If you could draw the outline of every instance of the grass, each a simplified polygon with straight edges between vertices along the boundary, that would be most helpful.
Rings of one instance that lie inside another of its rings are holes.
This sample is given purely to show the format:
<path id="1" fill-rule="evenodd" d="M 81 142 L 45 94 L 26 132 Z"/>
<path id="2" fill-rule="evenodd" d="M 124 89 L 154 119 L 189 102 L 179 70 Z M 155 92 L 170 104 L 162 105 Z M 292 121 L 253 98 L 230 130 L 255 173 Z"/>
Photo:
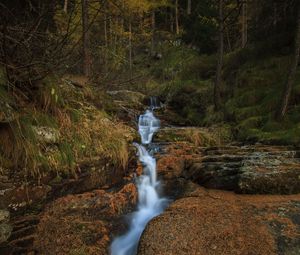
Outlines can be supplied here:
<path id="1" fill-rule="evenodd" d="M 25 178 L 30 177 L 40 179 L 41 177 L 52 173 L 58 176 L 76 176 L 80 162 L 98 157 L 112 162 L 118 167 L 126 168 L 128 161 L 128 142 L 133 139 L 133 132 L 123 124 L 115 122 L 105 111 L 103 107 L 109 101 L 106 97 L 101 98 L 103 92 L 99 90 L 95 90 L 89 86 L 82 88 L 78 88 L 63 82 L 57 78 L 50 77 L 40 83 L 38 93 L 33 94 L 35 95 L 33 103 L 28 103 L 24 102 L 25 107 L 20 107 L 18 101 L 7 90 L 3 84 L 0 87 L 0 98 L 4 98 L 7 105 L 14 110 L 14 118 L 0 123 L 0 163 L 2 167 L 17 171 Z M 47 134 L 58 133 L 57 137 L 50 143 L 37 132 L 37 128 L 42 128 Z M 3 106 L 0 111 L 8 115 L 3 109 Z M 93 103 L 96 97 L 98 104 Z"/>

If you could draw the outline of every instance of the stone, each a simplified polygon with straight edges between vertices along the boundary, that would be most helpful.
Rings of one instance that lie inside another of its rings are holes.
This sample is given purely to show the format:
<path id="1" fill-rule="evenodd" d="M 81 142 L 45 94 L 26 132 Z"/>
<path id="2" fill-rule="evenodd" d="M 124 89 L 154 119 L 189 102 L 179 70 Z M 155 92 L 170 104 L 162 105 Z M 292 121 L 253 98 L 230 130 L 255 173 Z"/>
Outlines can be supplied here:
<path id="1" fill-rule="evenodd" d="M 117 90 L 115 91 L 107 91 L 107 92 L 114 100 L 123 101 L 124 101 L 128 103 L 137 104 L 141 105 L 146 96 L 143 94 L 139 92 L 127 90 Z"/>
<path id="2" fill-rule="evenodd" d="M 228 255 L 250 255 L 255 254 L 264 255 L 287 254 L 298 254 L 296 253 L 287 253 L 299 249 L 300 237 L 300 222 L 294 217 L 300 213 L 300 195 L 276 196 L 256 196 L 238 195 L 230 192 L 218 190 L 208 190 L 198 187 L 184 197 L 173 202 L 166 211 L 149 222 L 141 238 L 138 251 L 138 255 L 154 255 L 166 254 L 189 255 L 193 254 L 202 255 L 215 255 L 219 254 Z"/>
<path id="3" fill-rule="evenodd" d="M 4 192 L 4 194 L 0 195 L 1 201 L 0 206 L 3 208 L 9 208 L 13 210 L 13 211 L 17 211 L 22 209 L 26 209 L 29 206 L 34 204 L 36 206 L 42 203 L 46 200 L 47 196 L 51 190 L 51 187 L 48 185 L 39 185 L 41 186 L 28 185 L 27 187 L 23 186 L 12 188 L 14 189 L 9 189 Z"/>
<path id="4" fill-rule="evenodd" d="M 275 146 L 254 146 L 249 146 L 217 148 L 218 147 L 208 148 L 203 151 L 203 157 L 189 160 L 183 172 L 184 177 L 208 188 L 230 190 L 238 193 L 253 194 L 295 194 L 300 193 L 300 161 L 298 157 L 298 152 L 295 148 L 291 148 Z"/>
<path id="5" fill-rule="evenodd" d="M 6 242 L 11 235 L 13 229 L 11 225 L 9 223 L 10 215 L 9 211 L 5 210 L 0 210 L 0 244 Z"/>
<path id="6" fill-rule="evenodd" d="M 34 126 L 33 129 L 37 136 L 38 141 L 43 143 L 50 144 L 55 144 L 59 142 L 60 137 L 60 133 L 57 129 L 49 127 L 41 126 Z"/>
<path id="7" fill-rule="evenodd" d="M 9 211 L 5 210 L 0 210 L 0 224 L 5 223 L 7 223 L 9 221 L 10 215 Z"/>
<path id="8" fill-rule="evenodd" d="M 123 187 L 120 191 L 110 193 L 104 190 L 96 190 L 78 195 L 69 195 L 56 200 L 48 206 L 42 216 L 37 228 L 37 236 L 34 242 L 34 248 L 40 254 L 50 255 L 59 254 L 108 254 L 110 242 L 113 235 L 117 235 L 125 230 L 126 226 L 122 220 L 121 216 L 132 210 L 137 200 L 137 191 L 134 184 L 130 183 Z"/>

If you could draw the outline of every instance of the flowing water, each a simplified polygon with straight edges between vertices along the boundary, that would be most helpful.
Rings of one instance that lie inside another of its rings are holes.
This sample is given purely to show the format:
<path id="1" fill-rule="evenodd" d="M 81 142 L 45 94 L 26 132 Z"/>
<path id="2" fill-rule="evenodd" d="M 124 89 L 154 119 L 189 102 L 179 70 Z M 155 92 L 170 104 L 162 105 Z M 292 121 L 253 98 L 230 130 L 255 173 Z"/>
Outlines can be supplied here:
<path id="1" fill-rule="evenodd" d="M 156 164 L 156 160 L 146 148 L 145 146 L 151 143 L 154 133 L 157 132 L 160 126 L 160 122 L 154 115 L 152 111 L 147 110 L 139 119 L 139 132 L 141 136 L 142 145 L 134 144 L 137 148 L 139 160 L 143 166 L 143 174 L 137 179 L 138 197 L 138 208 L 130 217 L 130 223 L 128 232 L 113 241 L 111 247 L 111 255 L 132 255 L 136 254 L 139 241 L 143 231 L 150 220 L 161 213 L 162 213 L 167 204 L 168 200 L 160 197 L 158 191 L 160 188 L 160 184 L 157 180 Z M 154 109 L 151 104 L 150 108 Z"/>
<path id="2" fill-rule="evenodd" d="M 161 103 L 157 97 L 152 96 L 151 98 L 150 96 L 150 109 L 154 110 L 157 109 L 161 108 Z"/>

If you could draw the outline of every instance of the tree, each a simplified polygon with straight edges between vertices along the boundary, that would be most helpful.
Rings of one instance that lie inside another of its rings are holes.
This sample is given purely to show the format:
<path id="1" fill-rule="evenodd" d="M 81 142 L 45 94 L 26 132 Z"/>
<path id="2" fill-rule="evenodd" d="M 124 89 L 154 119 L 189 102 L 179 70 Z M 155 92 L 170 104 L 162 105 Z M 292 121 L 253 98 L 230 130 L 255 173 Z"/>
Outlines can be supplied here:
<path id="1" fill-rule="evenodd" d="M 84 75 L 88 77 L 89 76 L 91 75 L 91 58 L 89 46 L 89 29 L 88 6 L 88 0 L 83 0 L 81 1 L 82 7 L 82 21 L 83 41 L 83 71 Z"/>
<path id="2" fill-rule="evenodd" d="M 291 94 L 293 85 L 295 81 L 295 78 L 298 64 L 299 60 L 300 48 L 300 5 L 298 2 L 297 13 L 297 26 L 295 36 L 294 54 L 293 55 L 289 72 L 285 87 L 283 90 L 280 105 L 278 111 L 277 109 L 276 118 L 278 120 L 283 119 L 286 114 Z"/>
<path id="3" fill-rule="evenodd" d="M 178 36 L 179 32 L 179 11 L 178 0 L 175 0 L 175 19 L 176 33 Z"/>
<path id="4" fill-rule="evenodd" d="M 248 25 L 247 21 L 248 17 L 247 12 L 247 0 L 244 0 L 242 4 L 242 48 L 244 48 L 246 46 L 248 34 Z"/>
<path id="5" fill-rule="evenodd" d="M 190 15 L 191 14 L 191 10 L 192 6 L 191 0 L 187 0 L 187 15 Z"/>
<path id="6" fill-rule="evenodd" d="M 151 19 L 152 32 L 151 43 L 151 55 L 155 54 L 154 53 L 155 47 L 155 32 L 156 28 L 155 19 L 155 10 L 152 10 Z"/>
<path id="7" fill-rule="evenodd" d="M 224 46 L 224 17 L 223 12 L 224 4 L 223 0 L 219 0 L 219 9 L 218 26 L 219 24 L 218 33 L 218 54 L 217 67 L 215 80 L 214 87 L 214 101 L 215 109 L 216 111 L 220 110 L 221 106 L 221 93 L 222 73 L 223 64 Z"/>
<path id="8" fill-rule="evenodd" d="M 68 7 L 68 0 L 64 0 L 64 8 L 63 9 L 65 13 L 67 13 Z"/>

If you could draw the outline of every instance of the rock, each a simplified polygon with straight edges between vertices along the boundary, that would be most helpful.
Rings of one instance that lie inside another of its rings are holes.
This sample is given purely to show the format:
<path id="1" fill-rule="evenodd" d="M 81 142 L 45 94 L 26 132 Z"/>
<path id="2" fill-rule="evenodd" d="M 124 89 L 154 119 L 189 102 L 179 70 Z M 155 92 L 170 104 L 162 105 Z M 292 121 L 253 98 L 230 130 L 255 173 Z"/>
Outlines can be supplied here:
<path id="1" fill-rule="evenodd" d="M 9 221 L 10 215 L 9 211 L 5 210 L 0 210 L 0 224 L 5 223 L 7 223 Z"/>
<path id="2" fill-rule="evenodd" d="M 164 213 L 150 221 L 145 230 L 141 238 L 138 251 L 138 255 L 174 254 L 181 255 L 185 254 L 210 255 L 250 255 L 255 254 L 264 255 L 287 254 L 298 254 L 300 246 L 300 223 L 299 219 L 300 207 L 300 195 L 280 196 L 254 196 L 238 195 L 225 191 L 207 190 L 202 188 L 198 188 L 183 198 L 175 201 Z"/>
<path id="3" fill-rule="evenodd" d="M 58 197 L 69 194 L 77 194 L 87 192 L 96 189 L 101 189 L 104 187 L 111 187 L 114 185 L 119 185 L 123 180 L 125 172 L 121 166 L 117 166 L 111 162 L 107 159 L 103 159 L 99 157 L 95 157 L 82 160 L 83 161 L 78 162 L 80 166 L 81 172 L 76 178 L 61 179 L 55 178 L 50 183 L 53 188 L 54 197 Z M 128 162 L 131 164 L 133 162 Z"/>
<path id="4" fill-rule="evenodd" d="M 60 138 L 60 134 L 58 130 L 54 128 L 42 126 L 34 126 L 33 129 L 37 136 L 38 141 L 43 143 L 50 144 L 54 144 L 58 143 Z"/>
<path id="5" fill-rule="evenodd" d="M 182 197 L 186 191 L 190 190 L 194 184 L 188 180 L 181 178 L 183 172 L 186 164 L 186 160 L 191 160 L 194 155 L 200 156 L 200 152 L 193 146 L 187 143 L 174 143 L 168 144 L 168 143 L 164 145 L 162 143 L 160 146 L 161 151 L 157 156 L 157 171 L 158 175 L 162 178 L 163 190 L 164 194 L 169 197 L 176 198 Z M 195 152 L 199 152 L 196 155 Z"/>
<path id="6" fill-rule="evenodd" d="M 46 200 L 48 194 L 51 190 L 50 186 L 46 185 L 34 186 L 30 185 L 26 187 L 25 186 L 17 187 L 5 191 L 4 194 L 0 195 L 1 202 L 0 205 L 3 208 L 7 208 L 7 207 L 14 211 L 27 208 L 28 206 L 33 205 L 37 206 Z"/>
<path id="7" fill-rule="evenodd" d="M 145 109 L 144 101 L 146 97 L 144 94 L 137 92 L 126 90 L 119 90 L 115 91 L 107 91 L 107 93 L 111 96 L 114 101 L 115 105 L 117 105 L 116 110 L 116 116 L 121 120 L 128 123 L 132 123 L 132 125 L 136 125 L 136 122 L 141 111 Z"/>
<path id="8" fill-rule="evenodd" d="M 9 238 L 12 232 L 12 227 L 9 223 L 10 216 L 9 211 L 5 210 L 0 210 L 0 244 L 6 242 Z"/>
<path id="9" fill-rule="evenodd" d="M 274 154 L 274 152 L 261 152 L 254 152 L 244 159 L 240 168 L 240 177 L 238 181 L 239 192 L 253 194 L 257 193 L 264 194 L 293 194 L 300 193 L 300 162 L 297 158 L 293 158 L 297 155 L 295 151 L 281 151 L 280 154 Z"/>
<path id="10" fill-rule="evenodd" d="M 293 194 L 300 193 L 300 161 L 298 157 L 298 151 L 292 148 L 275 146 L 259 146 L 246 146 L 242 147 L 232 146 L 221 148 L 216 147 L 210 148 L 204 150 L 202 158 L 195 159 L 190 160 L 183 172 L 183 176 L 187 179 L 191 180 L 205 187 L 210 188 L 234 191 L 238 193 L 255 194 Z"/>
<path id="11" fill-rule="evenodd" d="M 122 188 L 118 193 L 109 193 L 103 190 L 98 190 L 78 195 L 70 195 L 59 199 L 50 204 L 42 215 L 37 231 L 37 236 L 34 242 L 34 248 L 41 254 L 49 255 L 56 254 L 108 254 L 108 250 L 112 235 L 122 232 L 126 226 L 120 220 L 120 216 L 126 214 L 135 205 L 137 198 L 137 193 L 135 185 L 129 184 Z"/>
<path id="12" fill-rule="evenodd" d="M 142 105 L 143 100 L 145 99 L 145 95 L 139 92 L 132 91 L 128 90 L 119 90 L 115 91 L 107 91 L 107 92 L 114 100 L 121 101 L 125 102 L 131 105 Z"/>

